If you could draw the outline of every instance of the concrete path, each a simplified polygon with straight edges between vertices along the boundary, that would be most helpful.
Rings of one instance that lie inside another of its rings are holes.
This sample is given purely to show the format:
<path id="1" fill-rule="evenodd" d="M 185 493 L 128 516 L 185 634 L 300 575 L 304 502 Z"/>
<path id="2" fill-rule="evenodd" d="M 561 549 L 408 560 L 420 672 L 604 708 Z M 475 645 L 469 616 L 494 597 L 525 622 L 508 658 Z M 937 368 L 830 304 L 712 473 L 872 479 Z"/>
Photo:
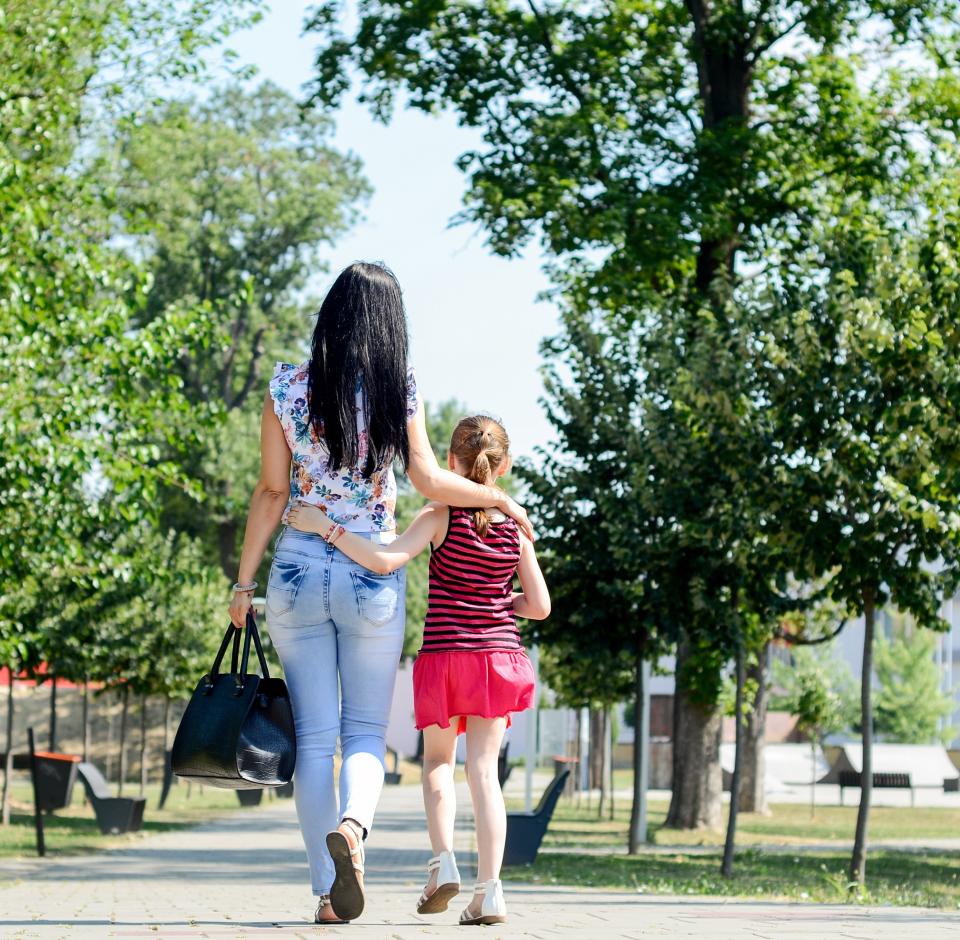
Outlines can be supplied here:
<path id="1" fill-rule="evenodd" d="M 150 837 L 122 849 L 84 857 L 0 863 L 0 938 L 344 937 L 399 940 L 429 936 L 465 936 L 454 924 L 466 897 L 444 914 L 424 918 L 414 913 L 429 849 L 420 816 L 419 791 L 416 787 L 387 788 L 368 848 L 369 904 L 361 920 L 342 928 L 314 928 L 305 862 L 292 801 L 278 801 L 196 829 Z M 960 936 L 960 913 L 898 908 L 869 908 L 640 896 L 630 893 L 509 884 L 506 889 L 511 921 L 504 928 L 486 928 L 484 937 L 585 938 L 769 938 L 773 940 L 820 940 L 829 936 L 849 940 L 922 940 Z M 465 880 L 473 876 L 467 817 L 458 848 Z"/>

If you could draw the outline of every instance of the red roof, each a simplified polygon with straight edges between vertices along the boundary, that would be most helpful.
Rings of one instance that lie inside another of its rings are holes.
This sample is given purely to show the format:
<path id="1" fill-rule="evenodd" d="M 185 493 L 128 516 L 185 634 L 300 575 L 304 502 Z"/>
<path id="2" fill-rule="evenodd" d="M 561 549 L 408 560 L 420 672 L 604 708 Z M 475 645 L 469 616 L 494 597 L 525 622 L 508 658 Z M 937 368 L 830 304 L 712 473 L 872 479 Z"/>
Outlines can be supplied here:
<path id="1" fill-rule="evenodd" d="M 14 676 L 15 682 L 30 686 L 35 686 L 41 684 L 47 685 L 49 683 L 29 677 L 27 673 L 21 672 Z M 63 678 L 56 678 L 55 682 L 57 689 L 67 689 L 80 688 L 81 684 L 73 682 Z M 10 667 L 0 667 L 0 687 L 7 687 L 10 683 Z M 46 663 L 41 663 L 36 672 L 39 677 L 48 676 L 48 667 Z M 103 683 L 91 682 L 90 688 L 100 688 Z"/>

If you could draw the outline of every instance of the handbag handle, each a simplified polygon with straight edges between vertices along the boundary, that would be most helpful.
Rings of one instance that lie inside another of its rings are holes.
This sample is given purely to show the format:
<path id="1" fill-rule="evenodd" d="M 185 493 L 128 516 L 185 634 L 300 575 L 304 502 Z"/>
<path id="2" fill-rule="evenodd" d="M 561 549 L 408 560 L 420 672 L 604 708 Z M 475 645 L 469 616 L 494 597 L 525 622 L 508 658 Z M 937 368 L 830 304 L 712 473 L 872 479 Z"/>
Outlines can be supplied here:
<path id="1" fill-rule="evenodd" d="M 253 611 L 248 611 L 246 621 L 242 657 L 240 655 L 240 639 L 241 629 L 235 627 L 232 622 L 228 626 L 209 673 L 204 676 L 205 693 L 212 692 L 214 681 L 218 676 L 227 647 L 232 643 L 231 658 L 231 673 L 235 679 L 237 695 L 242 692 L 244 685 L 243 677 L 247 674 L 251 642 L 254 643 L 263 679 L 269 678 L 269 671 L 263 651 Z"/>
<path id="2" fill-rule="evenodd" d="M 207 693 L 213 688 L 213 679 L 219 675 L 220 667 L 228 645 L 232 642 L 231 663 L 231 672 L 235 675 L 238 671 L 240 646 L 240 630 L 234 627 L 231 622 L 227 629 L 209 673 L 204 677 Z"/>
<path id="3" fill-rule="evenodd" d="M 269 671 L 263 651 L 255 619 L 252 610 L 248 610 L 247 615 L 242 658 L 239 673 L 235 673 L 237 681 L 237 693 L 243 690 L 243 678 L 247 674 L 251 642 L 253 641 L 261 670 L 261 674 L 264 679 L 270 679 Z"/>

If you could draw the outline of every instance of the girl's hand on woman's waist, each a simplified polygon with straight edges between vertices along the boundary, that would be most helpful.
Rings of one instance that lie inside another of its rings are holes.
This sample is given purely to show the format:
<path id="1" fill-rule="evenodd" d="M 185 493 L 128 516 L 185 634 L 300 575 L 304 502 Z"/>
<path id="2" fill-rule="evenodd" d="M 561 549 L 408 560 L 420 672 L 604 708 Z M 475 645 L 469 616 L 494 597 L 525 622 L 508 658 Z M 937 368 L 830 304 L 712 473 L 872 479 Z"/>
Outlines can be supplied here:
<path id="1" fill-rule="evenodd" d="M 324 535 L 332 528 L 333 523 L 321 508 L 298 501 L 291 506 L 287 512 L 286 523 L 301 531 L 309 532 Z"/>

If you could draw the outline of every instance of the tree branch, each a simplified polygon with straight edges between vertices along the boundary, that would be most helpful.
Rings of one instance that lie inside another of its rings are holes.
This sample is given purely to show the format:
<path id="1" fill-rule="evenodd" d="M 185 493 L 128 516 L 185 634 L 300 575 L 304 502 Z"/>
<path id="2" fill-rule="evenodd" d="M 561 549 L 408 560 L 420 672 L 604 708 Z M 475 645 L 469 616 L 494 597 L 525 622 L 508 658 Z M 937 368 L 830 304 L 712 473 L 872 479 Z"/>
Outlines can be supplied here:
<path id="1" fill-rule="evenodd" d="M 831 641 L 840 633 L 847 623 L 847 618 L 844 618 L 832 632 L 822 637 L 811 639 L 803 637 L 802 634 L 792 634 L 788 633 L 779 627 L 774 633 L 775 638 L 782 640 L 792 646 L 810 646 L 822 644 Z"/>
<path id="2" fill-rule="evenodd" d="M 259 328 L 254 335 L 253 341 L 251 345 L 251 358 L 247 368 L 247 373 L 241 390 L 228 406 L 230 408 L 237 408 L 243 405 L 259 378 L 261 360 L 264 353 L 263 340 L 267 327 L 265 324 Z"/>

